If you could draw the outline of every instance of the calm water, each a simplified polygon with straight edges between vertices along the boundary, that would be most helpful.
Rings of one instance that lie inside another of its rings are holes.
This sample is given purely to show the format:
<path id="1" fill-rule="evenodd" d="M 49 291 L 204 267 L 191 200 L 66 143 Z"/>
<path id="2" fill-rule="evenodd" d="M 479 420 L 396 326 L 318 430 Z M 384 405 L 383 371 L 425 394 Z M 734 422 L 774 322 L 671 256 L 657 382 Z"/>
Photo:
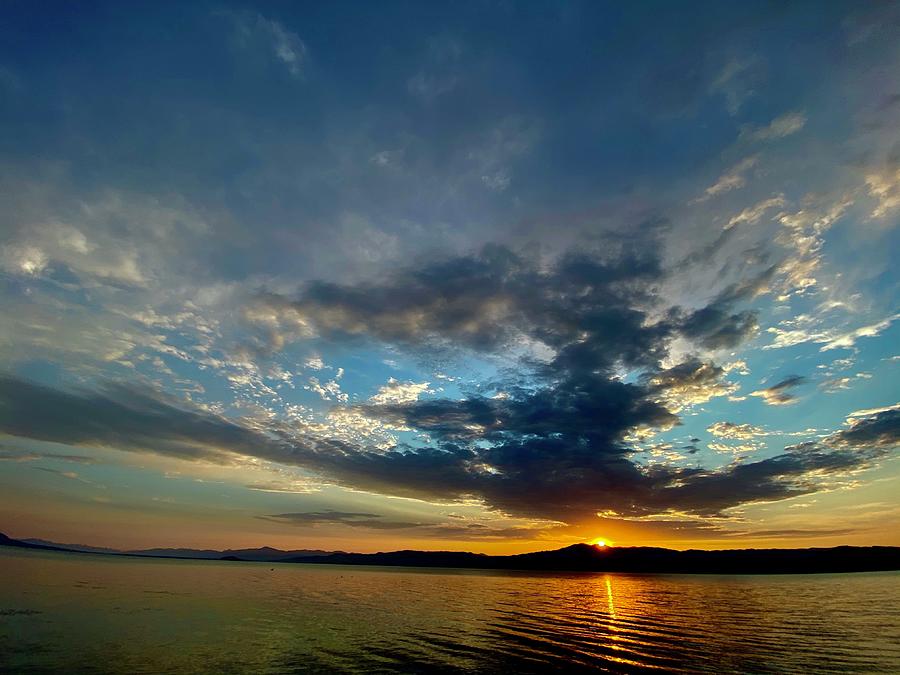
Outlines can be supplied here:
<path id="1" fill-rule="evenodd" d="M 502 573 L 135 559 L 8 550 L 0 551 L 0 670 L 7 672 L 162 673 L 166 672 L 261 673 L 359 671 L 522 671 L 596 669 L 617 672 L 665 671 L 708 672 L 900 672 L 900 573 L 792 576 L 664 576 Z"/>

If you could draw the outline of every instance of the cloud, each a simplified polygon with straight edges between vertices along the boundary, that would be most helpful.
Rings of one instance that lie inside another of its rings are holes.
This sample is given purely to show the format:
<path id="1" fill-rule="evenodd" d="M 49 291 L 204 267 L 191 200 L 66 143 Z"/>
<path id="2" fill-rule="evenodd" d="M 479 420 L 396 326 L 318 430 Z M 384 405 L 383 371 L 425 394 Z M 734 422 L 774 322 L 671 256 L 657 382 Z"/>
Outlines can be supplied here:
<path id="1" fill-rule="evenodd" d="M 310 480 L 383 494 L 449 503 L 478 501 L 502 514 L 569 523 L 591 521 L 600 510 L 635 517 L 653 517 L 675 510 L 700 517 L 716 516 L 752 500 L 779 499 L 819 488 L 819 478 L 858 467 L 839 445 L 819 445 L 758 462 L 713 469 L 679 465 L 676 455 L 641 456 L 632 438 L 679 424 L 680 409 L 737 391 L 723 367 L 694 355 L 665 368 L 670 342 L 679 336 L 711 350 L 735 345 L 755 331 L 755 315 L 737 308 L 769 287 L 776 266 L 725 287 L 708 305 L 690 311 L 664 305 L 657 288 L 666 277 L 656 253 L 663 223 L 649 220 L 633 233 L 609 238 L 598 249 L 570 252 L 547 261 L 492 245 L 473 255 L 439 259 L 395 270 L 377 281 L 352 284 L 312 282 L 292 296 L 269 291 L 254 297 L 243 315 L 251 328 L 260 324 L 273 345 L 286 345 L 291 335 L 320 336 L 334 342 L 372 341 L 422 356 L 449 349 L 504 357 L 518 365 L 458 398 L 420 398 L 429 384 L 392 380 L 368 401 L 350 404 L 335 380 L 310 379 L 308 387 L 326 398 L 345 402 L 322 423 L 300 413 L 283 420 L 265 409 L 257 416 L 229 417 L 137 384 L 102 384 L 87 388 L 54 388 L 6 376 L 0 382 L 0 431 L 11 435 L 75 445 L 111 447 L 133 452 L 152 452 L 195 461 L 238 463 L 249 457 L 302 469 Z M 803 381 L 795 376 L 757 393 L 771 403 L 794 400 L 788 390 Z M 386 528 L 387 519 L 358 515 L 344 517 L 345 524 Z M 280 521 L 310 522 L 327 516 L 315 511 L 313 516 L 270 515 Z M 399 429 L 412 431 L 416 441 L 402 444 L 386 432 Z M 296 486 L 259 482 L 249 488 L 282 491 Z M 541 358 L 522 345 L 542 345 Z M 630 382 L 620 378 L 623 370 L 636 374 Z"/>
<path id="2" fill-rule="evenodd" d="M 45 460 L 51 460 L 68 462 L 89 465 L 99 463 L 96 458 L 84 455 L 57 453 L 30 452 L 21 450 L 11 449 L 0 449 L 0 461 L 27 462 Z"/>
<path id="3" fill-rule="evenodd" d="M 896 405 L 886 408 L 878 409 L 873 412 L 868 410 L 858 411 L 849 415 L 849 427 L 831 435 L 826 439 L 825 443 L 834 447 L 885 450 L 896 448 L 900 443 L 900 405 Z"/>
<path id="4" fill-rule="evenodd" d="M 281 421 L 267 413 L 255 418 L 228 418 L 141 387 L 105 384 L 93 389 L 56 389 L 7 378 L 0 383 L 0 429 L 13 435 L 138 452 L 154 452 L 195 460 L 230 463 L 247 456 L 302 468 L 320 480 L 380 493 L 439 501 L 480 500 L 498 511 L 567 522 L 584 518 L 602 508 L 641 514 L 665 509 L 664 487 L 672 481 L 686 481 L 694 470 L 666 464 L 667 458 L 656 458 L 651 470 L 633 461 L 632 435 L 675 426 L 679 409 L 736 391 L 719 365 L 694 357 L 662 369 L 670 340 L 679 334 L 708 347 L 734 345 L 755 328 L 755 316 L 733 308 L 766 287 L 769 271 L 725 288 L 708 306 L 687 312 L 676 307 L 660 312 L 656 288 L 664 277 L 655 246 L 665 223 L 649 220 L 631 234 L 609 238 L 600 249 L 567 253 L 549 262 L 517 254 L 504 247 L 489 246 L 476 255 L 437 260 L 412 268 L 398 269 L 377 283 L 349 285 L 312 282 L 293 298 L 270 292 L 255 297 L 243 315 L 250 326 L 261 325 L 271 345 L 286 345 L 291 334 L 318 335 L 333 341 L 372 340 L 423 354 L 449 349 L 515 355 L 521 369 L 493 383 L 486 393 L 470 393 L 460 399 L 420 399 L 428 384 L 393 381 L 366 403 L 343 406 L 324 423 L 299 415 Z M 326 399 L 347 402 L 336 381 L 311 378 L 306 386 Z M 401 445 L 388 434 L 391 429 L 418 432 L 418 445 Z M 621 382 L 617 373 L 623 367 L 641 373 L 634 383 Z M 537 359 L 523 344 L 542 344 L 543 356 Z"/>
<path id="5" fill-rule="evenodd" d="M 856 349 L 856 342 L 861 338 L 876 337 L 889 327 L 899 318 L 900 314 L 895 314 L 875 323 L 849 330 L 834 328 L 825 329 L 819 327 L 821 321 L 816 317 L 804 314 L 791 319 L 783 321 L 777 326 L 767 328 L 767 332 L 775 336 L 772 343 L 763 348 L 770 349 L 789 347 L 809 342 L 821 344 L 819 351 L 823 352 L 838 349 Z"/>
<path id="6" fill-rule="evenodd" d="M 318 491 L 318 488 L 307 481 L 297 480 L 288 481 L 278 480 L 259 482 L 245 485 L 246 488 L 254 491 L 280 493 L 304 494 Z"/>
<path id="7" fill-rule="evenodd" d="M 895 411 L 888 411 L 857 421 L 847 429 L 836 432 L 819 441 L 813 441 L 786 448 L 783 454 L 755 462 L 737 464 L 718 471 L 696 473 L 673 489 L 667 501 L 671 507 L 694 513 L 710 515 L 719 514 L 735 505 L 758 502 L 777 501 L 844 485 L 852 474 L 871 467 L 879 459 L 900 446 L 900 415 Z"/>
<path id="8" fill-rule="evenodd" d="M 760 127 L 745 126 L 741 132 L 741 138 L 745 138 L 753 141 L 768 141 L 783 138 L 798 132 L 804 127 L 807 121 L 807 117 L 802 112 L 790 112 L 776 118 L 768 125 Z"/>
<path id="9" fill-rule="evenodd" d="M 166 276 L 178 247 L 193 244 L 208 232 L 207 222 L 199 211 L 177 195 L 152 196 L 128 191 L 108 189 L 74 198 L 57 185 L 37 187 L 21 179 L 10 182 L 9 192 L 18 187 L 18 195 L 3 194 L 7 202 L 8 230 L 0 248 L 0 268 L 11 275 L 65 280 L 70 283 L 76 279 L 88 287 L 102 285 L 136 288 Z M 36 191 L 44 197 L 38 204 L 30 202 Z"/>
<path id="10" fill-rule="evenodd" d="M 783 195 L 777 195 L 777 196 L 764 200 L 751 207 L 746 208 L 740 213 L 732 217 L 725 226 L 726 230 L 740 224 L 747 224 L 752 225 L 758 222 L 769 210 L 777 208 L 783 208 L 786 203 Z"/>
<path id="11" fill-rule="evenodd" d="M 661 398 L 671 410 L 677 411 L 687 406 L 704 403 L 715 397 L 730 395 L 739 389 L 738 385 L 724 380 L 725 369 L 710 362 L 702 362 L 694 357 L 682 363 L 647 376 L 651 390 Z"/>
<path id="12" fill-rule="evenodd" d="M 448 502 L 476 499 L 499 511 L 546 520 L 573 522 L 589 521 L 599 511 L 643 518 L 674 511 L 712 517 L 748 502 L 783 499 L 820 490 L 871 464 L 895 447 L 900 436 L 900 414 L 893 408 L 851 418 L 847 427 L 827 437 L 788 448 L 784 453 L 761 461 L 708 470 L 660 464 L 641 468 L 628 458 L 632 450 L 621 440 L 628 427 L 642 420 L 671 420 L 670 413 L 641 398 L 639 386 L 581 377 L 554 392 L 541 391 L 509 400 L 478 400 L 410 403 L 383 409 L 439 436 L 438 447 L 396 447 L 386 450 L 370 450 L 325 438 L 290 434 L 286 427 L 256 428 L 240 420 L 228 420 L 188 404 L 177 405 L 155 393 L 117 386 L 98 390 L 58 390 L 7 377 L 0 381 L 0 432 L 42 440 L 166 454 L 192 460 L 229 462 L 243 455 L 298 466 L 342 485 L 385 494 Z M 374 527 L 400 527 L 372 514 L 342 515 L 343 522 Z M 316 511 L 316 515 L 282 516 L 280 521 L 320 522 L 335 515 Z"/>
<path id="13" fill-rule="evenodd" d="M 689 316 L 681 326 L 681 330 L 686 336 L 695 340 L 701 345 L 710 349 L 718 349 L 735 347 L 757 333 L 758 329 L 758 313 L 752 310 L 747 310 L 735 313 L 728 313 L 726 305 L 718 305 L 714 303 L 696 311 Z"/>
<path id="14" fill-rule="evenodd" d="M 257 295 L 243 311 L 249 325 L 264 332 L 268 343 L 277 349 L 295 339 L 319 336 L 333 341 L 376 340 L 415 353 L 465 349 L 483 353 L 520 352 L 525 344 L 538 345 L 552 360 L 543 370 L 548 373 L 579 368 L 609 372 L 616 365 L 643 368 L 654 367 L 666 353 L 668 341 L 678 333 L 707 349 L 732 348 L 756 333 L 758 324 L 756 311 L 735 311 L 736 305 L 762 292 L 776 268 L 772 267 L 749 280 L 729 286 L 704 307 L 687 312 L 677 307 L 653 321 L 648 309 L 659 302 L 655 286 L 665 275 L 651 245 L 657 234 L 651 228 L 650 233 L 610 242 L 608 253 L 570 252 L 545 265 L 500 246 L 486 246 L 479 254 L 435 261 L 418 268 L 397 269 L 380 283 L 351 285 L 312 282 L 295 298 L 269 292 Z"/>
<path id="15" fill-rule="evenodd" d="M 755 443 L 746 443 L 734 445 L 730 445 L 718 442 L 710 442 L 706 444 L 708 448 L 716 452 L 737 454 L 738 453 L 747 453 L 754 452 L 760 449 L 761 444 Z"/>
<path id="16" fill-rule="evenodd" d="M 337 379 L 329 380 L 323 383 L 316 377 L 309 377 L 307 385 L 304 385 L 304 389 L 311 391 L 319 395 L 322 400 L 329 401 L 336 400 L 343 403 L 349 402 L 349 395 L 341 390 L 341 387 Z"/>
<path id="17" fill-rule="evenodd" d="M 749 424 L 740 424 L 731 422 L 719 421 L 707 427 L 707 431 L 716 436 L 730 439 L 745 440 L 751 439 L 757 436 L 763 436 L 769 433 L 760 427 Z"/>
<path id="18" fill-rule="evenodd" d="M 826 393 L 837 393 L 851 388 L 854 383 L 861 379 L 869 379 L 873 376 L 868 373 L 861 372 L 853 376 L 846 376 L 834 378 L 825 381 L 820 384 L 820 389 Z"/>
<path id="19" fill-rule="evenodd" d="M 863 409 L 853 412 L 848 415 L 848 420 L 852 422 L 853 418 L 864 417 L 870 417 L 889 411 L 900 409 L 900 403 L 898 403 L 893 405 L 875 408 Z"/>
<path id="20" fill-rule="evenodd" d="M 264 516 L 259 516 L 260 519 L 300 526 L 316 526 L 324 524 L 335 524 L 356 527 L 381 530 L 406 529 L 420 527 L 423 523 L 387 520 L 382 515 L 362 512 L 346 512 L 331 510 L 325 510 L 316 512 L 300 512 L 276 514 Z"/>
<path id="21" fill-rule="evenodd" d="M 743 59 L 732 59 L 723 66 L 714 79 L 709 88 L 710 92 L 724 96 L 728 112 L 733 116 L 737 114 L 745 101 L 755 95 L 755 87 L 760 83 L 760 62 L 755 56 Z"/>
<path id="22" fill-rule="evenodd" d="M 361 512 L 347 512 L 332 510 L 287 513 L 258 516 L 259 519 L 300 527 L 316 527 L 322 525 L 341 525 L 349 527 L 377 530 L 409 530 L 405 535 L 420 538 L 431 538 L 465 540 L 487 540 L 532 539 L 541 537 L 564 525 L 560 523 L 541 521 L 523 525 L 499 526 L 493 523 L 471 522 L 435 522 L 392 520 L 380 514 Z"/>
<path id="23" fill-rule="evenodd" d="M 503 448 L 512 452 L 516 444 L 531 439 L 557 439 L 587 446 L 594 442 L 596 452 L 622 454 L 626 449 L 615 444 L 630 428 L 643 425 L 658 427 L 672 425 L 677 419 L 661 405 L 646 399 L 647 391 L 641 387 L 587 374 L 571 376 L 553 385 L 534 390 L 515 389 L 505 398 L 470 397 L 460 400 L 438 399 L 405 403 L 359 406 L 366 414 L 400 426 L 418 429 L 441 442 L 456 442 L 479 439 L 490 440 L 499 446 L 483 456 L 506 461 Z M 492 465 L 491 461 L 486 461 L 486 470 Z"/>
<path id="24" fill-rule="evenodd" d="M 889 169 L 879 173 L 869 173 L 864 180 L 869 194 L 877 203 L 869 215 L 874 219 L 884 218 L 900 207 L 900 168 Z"/>
<path id="25" fill-rule="evenodd" d="M 491 174 L 486 174 L 481 176 L 481 179 L 485 186 L 492 190 L 501 192 L 508 188 L 511 182 L 508 174 L 504 169 L 500 169 Z"/>
<path id="26" fill-rule="evenodd" d="M 457 86 L 459 79 L 457 75 L 450 73 L 433 73 L 424 71 L 420 71 L 414 75 L 408 80 L 407 85 L 408 91 L 413 95 L 429 103 L 443 94 L 450 92 Z"/>
<path id="27" fill-rule="evenodd" d="M 422 394 L 435 392 L 429 388 L 429 382 L 416 383 L 414 382 L 401 382 L 391 377 L 386 384 L 380 387 L 377 393 L 369 399 L 372 404 L 381 405 L 386 404 L 397 403 L 402 404 L 417 401 Z"/>
<path id="28" fill-rule="evenodd" d="M 44 467 L 34 467 L 38 470 L 59 475 L 66 478 L 74 480 L 82 480 L 83 482 L 87 482 L 80 478 L 78 473 L 73 471 L 61 471 L 56 469 Z"/>
<path id="29" fill-rule="evenodd" d="M 758 156 L 754 155 L 746 158 L 736 164 L 725 173 L 721 175 L 715 183 L 706 188 L 702 196 L 694 200 L 694 203 L 704 202 L 711 198 L 719 195 L 723 193 L 738 189 L 746 185 L 746 179 L 745 174 L 758 163 Z"/>
<path id="30" fill-rule="evenodd" d="M 849 528 L 791 529 L 786 528 L 782 529 L 767 529 L 747 531 L 728 531 L 722 532 L 722 536 L 732 539 L 787 539 L 829 537 L 846 535 L 859 533 L 859 528 Z M 809 506 L 807 505 L 795 505 L 799 506 Z"/>
<path id="31" fill-rule="evenodd" d="M 382 283 L 351 286 L 317 282 L 310 283 L 296 299 L 272 293 L 259 294 L 244 312 L 248 322 L 278 336 L 273 342 L 282 344 L 293 335 L 318 336 L 333 340 L 373 339 L 411 349 L 467 348 L 481 352 L 492 352 L 519 344 L 526 339 L 539 341 L 557 354 L 558 366 L 567 359 L 591 360 L 606 370 L 619 361 L 634 365 L 654 363 L 661 353 L 671 328 L 667 323 L 651 323 L 640 305 L 650 301 L 651 285 L 663 276 L 658 258 L 637 239 L 618 242 L 619 254 L 603 256 L 577 252 L 564 255 L 552 265 L 543 266 L 502 246 L 487 246 L 477 255 L 439 260 L 419 268 L 397 270 Z"/>
<path id="32" fill-rule="evenodd" d="M 682 334 L 700 345 L 709 349 L 733 348 L 756 334 L 758 330 L 758 313 L 752 310 L 732 311 L 737 303 L 753 298 L 766 290 L 769 283 L 777 268 L 773 266 L 747 281 L 733 284 L 723 290 L 708 304 L 682 317 L 678 324 L 678 328 Z"/>
<path id="33" fill-rule="evenodd" d="M 226 463 L 232 460 L 231 453 L 253 456 L 279 456 L 283 454 L 278 442 L 237 423 L 201 410 L 145 387 L 120 384 L 108 384 L 96 390 L 75 389 L 67 391 L 48 387 L 8 376 L 0 376 L 0 430 L 9 435 L 84 447 L 109 447 L 127 451 L 152 452 L 188 459 Z"/>
<path id="34" fill-rule="evenodd" d="M 235 30 L 237 42 L 244 49 L 258 48 L 265 51 L 285 68 L 292 77 L 298 78 L 302 77 L 308 56 L 308 49 L 303 40 L 295 33 L 286 28 L 283 24 L 275 20 L 269 19 L 258 13 L 248 11 L 242 12 L 230 12 L 222 12 L 232 20 Z"/>
<path id="35" fill-rule="evenodd" d="M 777 218 L 782 227 L 776 238 L 776 242 L 785 247 L 791 254 L 781 263 L 779 273 L 782 278 L 782 292 L 778 299 L 783 300 L 796 293 L 803 293 L 819 283 L 814 275 L 821 263 L 821 250 L 824 244 L 824 235 L 847 211 L 854 202 L 850 195 L 842 195 L 818 207 L 811 206 L 797 211 L 779 213 Z"/>
<path id="36" fill-rule="evenodd" d="M 305 367 L 314 370 L 321 370 L 327 367 L 320 356 L 314 356 L 307 359 L 304 363 Z"/>
<path id="37" fill-rule="evenodd" d="M 44 467 L 32 467 L 36 470 L 52 474 L 71 480 L 105 489 L 105 487 L 91 480 L 82 477 L 78 472 L 72 471 L 64 471 L 52 468 Z"/>
<path id="38" fill-rule="evenodd" d="M 751 392 L 751 396 L 759 397 L 763 399 L 766 404 L 776 406 L 794 404 L 797 400 L 797 398 L 790 390 L 805 383 L 807 378 L 797 375 L 792 375 L 767 388 Z"/>
<path id="39" fill-rule="evenodd" d="M 452 91 L 456 88 L 462 79 L 462 71 L 459 64 L 464 51 L 463 45 L 459 41 L 448 35 L 443 35 L 429 38 L 424 62 L 420 70 L 407 80 L 407 88 L 410 94 L 429 104 L 439 97 Z"/>
<path id="40" fill-rule="evenodd" d="M 817 342 L 825 342 L 821 348 L 820 346 L 820 351 L 827 351 L 839 348 L 849 349 L 854 347 L 857 340 L 864 337 L 873 337 L 877 336 L 891 325 L 896 320 L 900 318 L 900 314 L 896 314 L 876 323 L 845 332 L 836 334 L 828 334 L 822 337 L 825 339 L 816 339 Z"/>

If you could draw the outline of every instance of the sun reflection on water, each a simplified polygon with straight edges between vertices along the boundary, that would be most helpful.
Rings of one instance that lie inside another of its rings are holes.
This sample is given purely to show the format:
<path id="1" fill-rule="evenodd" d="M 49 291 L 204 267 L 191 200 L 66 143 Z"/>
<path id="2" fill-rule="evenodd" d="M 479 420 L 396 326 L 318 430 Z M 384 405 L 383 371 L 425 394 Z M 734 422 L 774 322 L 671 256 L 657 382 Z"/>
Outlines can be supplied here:
<path id="1" fill-rule="evenodd" d="M 605 580 L 607 592 L 608 606 L 608 612 L 611 618 L 615 619 L 616 615 L 613 595 L 611 581 L 610 577 L 606 575 Z"/>

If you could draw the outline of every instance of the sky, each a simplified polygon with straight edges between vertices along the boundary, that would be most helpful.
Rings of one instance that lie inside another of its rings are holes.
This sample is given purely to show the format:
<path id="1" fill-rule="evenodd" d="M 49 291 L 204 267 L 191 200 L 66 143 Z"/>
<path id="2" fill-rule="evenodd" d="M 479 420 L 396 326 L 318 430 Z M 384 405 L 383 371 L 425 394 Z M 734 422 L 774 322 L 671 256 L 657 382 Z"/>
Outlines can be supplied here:
<path id="1" fill-rule="evenodd" d="M 720 548 L 900 544 L 900 349 L 897 253 L 900 241 L 900 4 L 893 2 L 327 2 L 140 2 L 40 3 L 9 0 L 0 10 L 0 530 L 10 535 L 122 548 L 263 546 L 369 551 L 413 548 L 511 553 L 599 540 L 618 545 Z"/>

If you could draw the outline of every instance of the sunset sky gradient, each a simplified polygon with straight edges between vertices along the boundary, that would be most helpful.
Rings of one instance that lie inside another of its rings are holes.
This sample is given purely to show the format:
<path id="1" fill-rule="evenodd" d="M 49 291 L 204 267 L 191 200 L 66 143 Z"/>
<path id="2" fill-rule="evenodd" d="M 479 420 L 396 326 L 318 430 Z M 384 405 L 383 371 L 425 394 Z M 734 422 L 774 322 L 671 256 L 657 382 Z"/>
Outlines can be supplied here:
<path id="1" fill-rule="evenodd" d="M 900 238 L 900 4 L 884 3 L 459 3 L 52 3 L 12 2 L 0 8 L 0 528 L 11 536 L 126 548 L 159 546 L 316 548 L 368 551 L 408 548 L 516 552 L 602 539 L 609 544 L 717 548 L 899 544 L 900 310 L 896 259 Z"/>

